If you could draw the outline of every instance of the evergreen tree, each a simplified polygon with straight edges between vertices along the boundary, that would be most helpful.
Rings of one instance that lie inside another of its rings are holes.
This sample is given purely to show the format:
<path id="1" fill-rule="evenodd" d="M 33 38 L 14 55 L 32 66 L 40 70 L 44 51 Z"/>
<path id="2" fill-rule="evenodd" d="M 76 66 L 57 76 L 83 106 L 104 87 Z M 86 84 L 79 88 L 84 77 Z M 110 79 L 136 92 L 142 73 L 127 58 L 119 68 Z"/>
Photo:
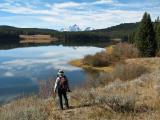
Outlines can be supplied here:
<path id="1" fill-rule="evenodd" d="M 158 26 L 158 25 L 160 21 L 159 17 L 159 15 L 155 21 L 154 28 L 156 31 Z"/>
<path id="2" fill-rule="evenodd" d="M 155 34 L 154 31 L 152 22 L 150 16 L 147 12 L 145 12 L 142 19 L 138 29 L 138 32 L 137 32 L 135 40 L 136 44 L 140 51 L 140 54 L 145 57 L 148 57 L 155 56 L 156 48 Z"/>
<path id="3" fill-rule="evenodd" d="M 132 44 L 136 43 L 135 42 L 135 38 L 134 40 L 135 36 L 135 32 L 133 32 L 129 35 L 128 40 L 128 42 Z"/>
<path id="4" fill-rule="evenodd" d="M 155 27 L 154 25 L 155 33 L 156 36 L 155 36 L 157 44 L 157 52 L 159 52 L 160 50 L 160 21 L 159 16 L 155 22 Z"/>

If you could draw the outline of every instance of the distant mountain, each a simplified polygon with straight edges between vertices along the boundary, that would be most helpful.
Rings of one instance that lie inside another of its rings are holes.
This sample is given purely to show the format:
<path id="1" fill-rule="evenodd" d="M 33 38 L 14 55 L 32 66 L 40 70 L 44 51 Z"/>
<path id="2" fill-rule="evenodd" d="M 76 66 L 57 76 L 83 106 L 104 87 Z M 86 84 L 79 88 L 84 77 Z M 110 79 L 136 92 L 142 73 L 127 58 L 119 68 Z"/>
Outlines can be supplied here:
<path id="1" fill-rule="evenodd" d="M 73 26 L 69 26 L 68 28 L 63 28 L 59 31 L 63 31 L 62 32 L 64 31 L 75 32 L 81 31 L 80 27 L 78 25 L 74 24 Z"/>
<path id="2" fill-rule="evenodd" d="M 62 32 L 69 31 L 69 29 L 67 28 L 63 28 L 59 30 Z"/>
<path id="3" fill-rule="evenodd" d="M 74 26 L 70 26 L 67 28 L 63 28 L 60 30 L 61 32 L 66 31 L 73 32 L 86 31 L 91 31 L 95 29 L 91 27 L 84 28 L 86 29 L 82 29 L 76 24 L 72 25 Z"/>
<path id="4" fill-rule="evenodd" d="M 70 26 L 69 27 L 69 31 L 73 32 L 72 31 L 74 32 L 79 31 L 81 31 L 80 27 L 79 26 L 75 24 L 76 25 Z"/>
<path id="5" fill-rule="evenodd" d="M 95 30 L 95 29 L 91 27 L 87 27 L 87 29 L 86 27 L 84 31 L 90 31 Z"/>

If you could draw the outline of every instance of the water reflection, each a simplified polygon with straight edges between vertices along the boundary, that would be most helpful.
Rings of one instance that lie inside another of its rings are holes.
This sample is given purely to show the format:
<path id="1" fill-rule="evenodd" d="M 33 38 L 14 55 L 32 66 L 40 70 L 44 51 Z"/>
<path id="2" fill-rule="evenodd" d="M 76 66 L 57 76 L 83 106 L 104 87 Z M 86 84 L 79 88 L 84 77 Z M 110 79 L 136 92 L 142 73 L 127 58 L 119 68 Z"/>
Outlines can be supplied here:
<path id="1" fill-rule="evenodd" d="M 0 102 L 9 100 L 23 93 L 29 93 L 36 92 L 38 87 L 38 81 L 41 80 L 46 80 L 50 79 L 55 80 L 55 78 L 57 74 L 57 70 L 59 69 L 63 69 L 70 80 L 71 88 L 83 85 L 86 78 L 86 72 L 80 68 L 74 67 L 68 64 L 69 60 L 81 58 L 85 55 L 90 54 L 94 54 L 99 51 L 103 50 L 102 48 L 92 47 L 75 47 L 53 46 L 44 46 L 42 47 L 36 47 L 20 48 L 8 50 L 0 50 Z"/>

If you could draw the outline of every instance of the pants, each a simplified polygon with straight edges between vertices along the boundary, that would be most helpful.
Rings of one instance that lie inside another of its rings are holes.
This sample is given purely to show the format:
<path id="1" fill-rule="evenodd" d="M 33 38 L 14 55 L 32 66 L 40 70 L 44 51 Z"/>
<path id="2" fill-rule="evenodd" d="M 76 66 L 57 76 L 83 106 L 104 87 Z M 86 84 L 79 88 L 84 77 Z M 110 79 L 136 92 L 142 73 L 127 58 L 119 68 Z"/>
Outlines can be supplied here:
<path id="1" fill-rule="evenodd" d="M 66 91 L 64 90 L 60 90 L 59 88 L 58 92 L 59 102 L 60 109 L 63 109 L 63 102 L 62 95 L 65 101 L 65 105 L 68 109 L 69 107 L 68 100 Z"/>

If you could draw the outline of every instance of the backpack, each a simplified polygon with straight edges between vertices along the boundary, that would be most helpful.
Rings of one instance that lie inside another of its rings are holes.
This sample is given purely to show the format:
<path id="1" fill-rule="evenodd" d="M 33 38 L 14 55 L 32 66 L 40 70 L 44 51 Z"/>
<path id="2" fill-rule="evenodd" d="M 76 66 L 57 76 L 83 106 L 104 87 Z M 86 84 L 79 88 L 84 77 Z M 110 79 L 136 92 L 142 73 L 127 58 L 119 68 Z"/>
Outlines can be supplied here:
<path id="1" fill-rule="evenodd" d="M 63 77 L 58 77 L 60 78 L 59 85 L 60 89 L 63 90 L 67 91 L 68 87 L 68 81 L 65 76 L 61 76 Z"/>

